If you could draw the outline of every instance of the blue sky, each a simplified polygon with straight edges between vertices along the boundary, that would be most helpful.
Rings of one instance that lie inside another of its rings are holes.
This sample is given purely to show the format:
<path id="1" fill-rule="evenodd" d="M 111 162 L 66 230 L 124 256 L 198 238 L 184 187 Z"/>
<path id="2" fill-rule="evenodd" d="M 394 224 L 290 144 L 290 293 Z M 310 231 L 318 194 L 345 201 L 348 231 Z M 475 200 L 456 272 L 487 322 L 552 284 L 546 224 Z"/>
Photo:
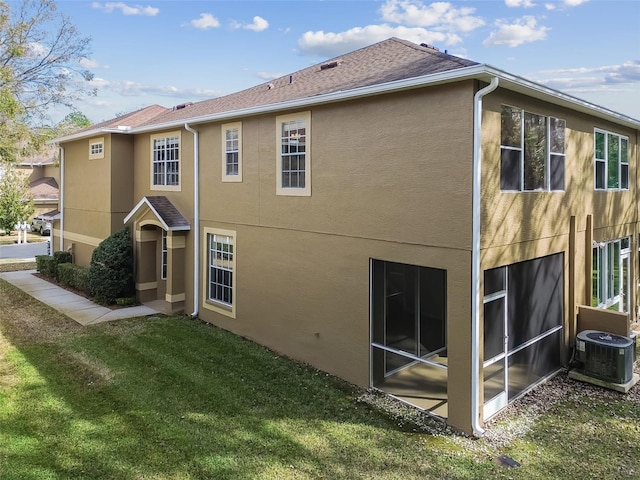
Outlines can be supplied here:
<path id="1" fill-rule="evenodd" d="M 640 120 L 640 3 L 635 0 L 500 0 L 435 2 L 415 0 L 188 1 L 106 1 L 58 0 L 58 9 L 68 15 L 81 34 L 92 38 L 92 56 L 82 63 L 94 73 L 98 96 L 79 103 L 77 108 L 95 123 L 154 103 L 169 107 L 189 101 L 198 101 L 234 92 L 393 36 L 419 43 L 426 42 L 450 53 L 505 70 Z"/>

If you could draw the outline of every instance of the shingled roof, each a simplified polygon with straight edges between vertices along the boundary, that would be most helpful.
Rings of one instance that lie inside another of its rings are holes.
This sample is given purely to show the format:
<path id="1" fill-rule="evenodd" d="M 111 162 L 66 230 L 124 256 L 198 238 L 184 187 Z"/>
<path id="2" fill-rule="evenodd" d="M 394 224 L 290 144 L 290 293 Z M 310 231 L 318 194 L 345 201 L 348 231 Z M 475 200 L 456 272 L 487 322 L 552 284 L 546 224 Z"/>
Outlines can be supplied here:
<path id="1" fill-rule="evenodd" d="M 170 231 L 179 231 L 190 230 L 190 225 L 188 221 L 177 209 L 166 196 L 145 196 L 140 201 L 129 213 L 124 220 L 125 225 L 140 213 L 144 211 L 144 207 L 151 209 L 156 217 L 160 222 L 165 230 Z"/>
<path id="2" fill-rule="evenodd" d="M 326 61 L 307 68 L 239 92 L 205 101 L 183 105 L 155 116 L 139 126 L 169 123 L 196 117 L 295 100 L 338 91 L 343 91 L 441 72 L 476 65 L 477 63 L 441 52 L 432 47 L 416 44 L 396 38 L 392 38 Z"/>
<path id="3" fill-rule="evenodd" d="M 149 123 L 155 118 L 160 115 L 171 110 L 165 107 L 158 105 L 152 105 L 118 117 L 95 124 L 75 132 L 78 133 L 100 129 L 123 129 L 132 128 Z"/>
<path id="4" fill-rule="evenodd" d="M 59 189 L 57 181 L 52 177 L 42 177 L 35 180 L 30 183 L 30 192 L 34 199 L 39 201 L 50 200 L 59 200 Z"/>

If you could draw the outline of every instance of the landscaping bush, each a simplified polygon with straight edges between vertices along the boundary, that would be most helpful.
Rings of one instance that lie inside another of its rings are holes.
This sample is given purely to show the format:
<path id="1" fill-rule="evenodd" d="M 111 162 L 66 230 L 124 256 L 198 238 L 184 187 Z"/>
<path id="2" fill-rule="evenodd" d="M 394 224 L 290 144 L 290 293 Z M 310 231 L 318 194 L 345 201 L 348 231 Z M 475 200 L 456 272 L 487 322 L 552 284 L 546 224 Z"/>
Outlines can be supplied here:
<path id="1" fill-rule="evenodd" d="M 89 268 L 69 263 L 63 263 L 58 266 L 58 280 L 64 285 L 82 292 L 89 294 Z"/>
<path id="2" fill-rule="evenodd" d="M 70 263 L 72 258 L 70 252 L 58 251 L 53 256 L 41 255 L 36 256 L 36 267 L 39 273 L 50 278 L 58 279 L 58 266 L 61 264 Z"/>
<path id="3" fill-rule="evenodd" d="M 56 266 L 55 262 L 54 257 L 47 255 L 38 255 L 35 257 L 36 261 L 36 269 L 40 274 L 51 278 L 55 278 L 56 274 Z"/>
<path id="4" fill-rule="evenodd" d="M 93 251 L 89 272 L 89 289 L 91 294 L 100 304 L 113 304 L 116 298 L 132 296 L 135 294 L 133 272 L 133 250 L 131 234 L 127 228 L 112 235 L 100 243 L 98 247 Z"/>

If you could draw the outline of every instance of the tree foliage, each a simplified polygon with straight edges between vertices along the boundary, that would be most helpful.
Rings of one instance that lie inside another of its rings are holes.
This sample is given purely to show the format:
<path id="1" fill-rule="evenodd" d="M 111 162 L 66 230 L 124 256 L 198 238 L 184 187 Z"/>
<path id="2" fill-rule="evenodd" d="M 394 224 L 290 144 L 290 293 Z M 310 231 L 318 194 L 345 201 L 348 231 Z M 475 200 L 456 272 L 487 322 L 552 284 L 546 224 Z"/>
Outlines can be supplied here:
<path id="1" fill-rule="evenodd" d="M 12 164 L 0 165 L 2 173 L 0 180 L 0 228 L 9 234 L 12 231 L 17 223 L 27 221 L 33 214 L 35 209 L 33 199 L 30 193 L 29 186 L 27 178 L 21 175 Z"/>
<path id="2" fill-rule="evenodd" d="M 58 12 L 54 0 L 24 0 L 10 2 L 0 1 L 0 161 L 14 161 L 22 155 L 27 155 L 37 150 L 51 136 L 51 129 L 34 128 L 47 123 L 50 108 L 57 106 L 72 108 L 75 102 L 87 95 L 96 94 L 89 82 L 93 77 L 82 65 L 89 54 L 90 39 L 80 35 L 68 17 Z"/>
<path id="3" fill-rule="evenodd" d="M 129 229 L 125 228 L 102 241 L 93 252 L 89 272 L 89 288 L 91 293 L 98 302 L 105 304 L 113 304 L 118 297 L 130 296 L 135 292 L 133 272 L 133 246 L 132 239 Z"/>

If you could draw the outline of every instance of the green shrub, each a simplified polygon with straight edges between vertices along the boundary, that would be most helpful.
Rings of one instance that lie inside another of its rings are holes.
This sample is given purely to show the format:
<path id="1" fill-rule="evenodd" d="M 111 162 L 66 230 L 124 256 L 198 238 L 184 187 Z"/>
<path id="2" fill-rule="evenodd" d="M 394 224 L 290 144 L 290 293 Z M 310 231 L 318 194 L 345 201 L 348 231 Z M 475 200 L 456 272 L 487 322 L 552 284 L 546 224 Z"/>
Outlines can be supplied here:
<path id="1" fill-rule="evenodd" d="M 115 303 L 119 306 L 132 306 L 137 304 L 137 300 L 135 296 L 130 296 L 132 297 L 119 297 L 115 299 Z"/>
<path id="2" fill-rule="evenodd" d="M 58 266 L 58 280 L 64 285 L 74 289 L 89 294 L 89 268 L 69 263 L 63 263 Z"/>
<path id="3" fill-rule="evenodd" d="M 89 287 L 91 295 L 100 303 L 107 304 L 114 304 L 115 298 L 133 296 L 135 292 L 133 274 L 133 250 L 131 234 L 127 228 L 112 235 L 100 243 L 93 252 L 89 272 Z"/>
<path id="4" fill-rule="evenodd" d="M 47 255 L 38 255 L 34 258 L 36 259 L 36 268 L 39 273 L 47 277 L 55 278 L 56 274 L 56 265 L 54 257 Z"/>

